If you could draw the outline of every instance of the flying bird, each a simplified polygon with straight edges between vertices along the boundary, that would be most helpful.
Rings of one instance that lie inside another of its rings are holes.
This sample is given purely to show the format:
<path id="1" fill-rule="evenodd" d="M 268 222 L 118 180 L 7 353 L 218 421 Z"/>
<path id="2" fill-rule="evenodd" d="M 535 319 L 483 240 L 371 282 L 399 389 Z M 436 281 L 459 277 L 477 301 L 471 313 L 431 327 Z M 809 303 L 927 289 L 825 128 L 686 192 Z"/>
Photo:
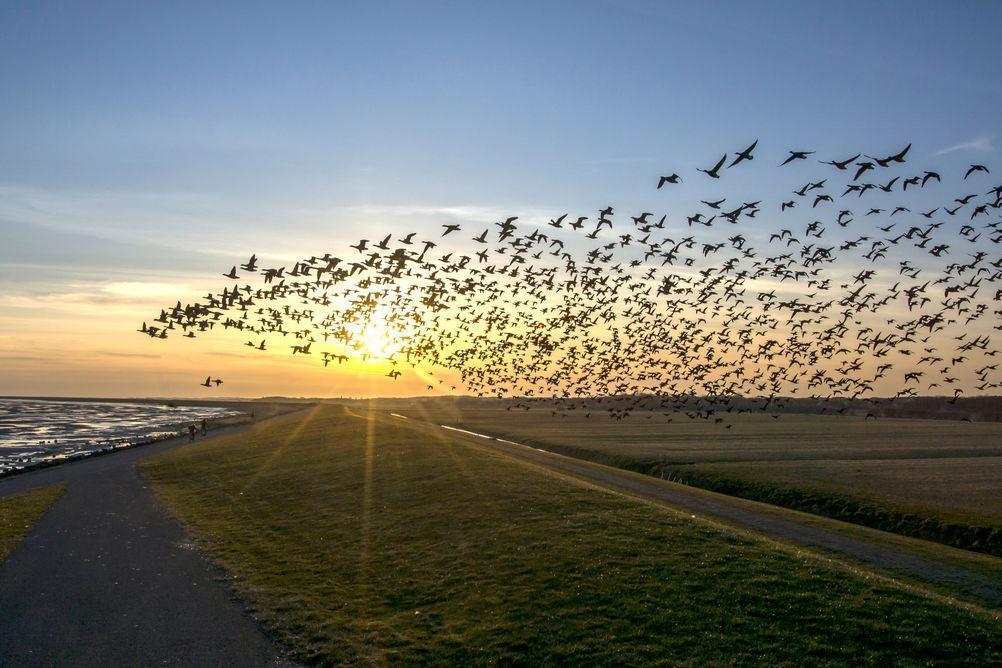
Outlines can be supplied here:
<path id="1" fill-rule="evenodd" d="M 964 176 L 964 181 L 975 172 L 979 172 L 990 173 L 988 168 L 983 165 L 979 164 L 971 164 L 966 172 Z"/>
<path id="2" fill-rule="evenodd" d="M 814 151 L 788 151 L 789 155 L 780 166 L 784 166 L 795 160 L 806 160 L 808 156 L 814 154 Z"/>
<path id="3" fill-rule="evenodd" d="M 681 178 L 676 172 L 668 176 L 660 176 L 657 187 L 660 191 L 665 184 L 677 184 L 681 182 Z"/>
<path id="4" fill-rule="evenodd" d="M 713 168 L 708 170 L 700 168 L 698 168 L 698 171 L 702 171 L 711 177 L 716 179 L 719 178 L 718 172 L 724 164 L 727 158 L 727 154 L 724 154 L 723 156 L 716 164 Z"/>
<path id="5" fill-rule="evenodd" d="M 745 160 L 753 160 L 752 151 L 757 147 L 758 140 L 756 139 L 752 144 L 742 151 L 737 154 L 735 158 L 728 167 L 733 167 Z"/>

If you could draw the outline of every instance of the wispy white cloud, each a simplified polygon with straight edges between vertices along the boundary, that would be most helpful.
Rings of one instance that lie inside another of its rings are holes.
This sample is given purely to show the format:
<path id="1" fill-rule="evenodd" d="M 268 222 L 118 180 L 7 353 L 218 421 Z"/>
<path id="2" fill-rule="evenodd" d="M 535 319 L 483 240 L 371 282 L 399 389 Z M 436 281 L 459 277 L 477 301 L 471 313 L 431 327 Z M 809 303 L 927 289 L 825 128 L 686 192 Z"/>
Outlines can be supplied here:
<path id="1" fill-rule="evenodd" d="M 221 270 L 254 252 L 266 251 L 268 262 L 292 262 L 314 252 L 338 251 L 338 247 L 358 240 L 360 234 L 386 233 L 401 229 L 437 236 L 443 223 L 485 225 L 517 215 L 520 225 L 544 226 L 556 213 L 538 206 L 510 206 L 442 203 L 370 204 L 253 209 L 242 204 L 193 193 L 158 193 L 41 189 L 0 183 L 0 222 L 36 227 L 38 239 L 50 231 L 79 235 L 98 240 L 227 258 Z M 106 266 L 113 267 L 128 248 L 105 249 Z"/>
<path id="2" fill-rule="evenodd" d="M 131 281 L 95 282 L 73 282 L 58 286 L 26 284 L 19 289 L 13 289 L 0 296 L 0 308 L 35 310 L 51 314 L 55 311 L 92 314 L 95 308 L 100 308 L 103 314 L 108 315 L 111 311 L 130 314 L 136 312 L 136 306 L 153 307 L 165 300 L 169 301 L 179 296 L 200 294 L 198 288 L 183 283 L 160 283 Z"/>
<path id="3" fill-rule="evenodd" d="M 994 137 L 985 135 L 947 147 L 932 154 L 938 156 L 956 152 L 967 151 L 982 153 L 993 152 L 995 148 L 993 143 Z"/>

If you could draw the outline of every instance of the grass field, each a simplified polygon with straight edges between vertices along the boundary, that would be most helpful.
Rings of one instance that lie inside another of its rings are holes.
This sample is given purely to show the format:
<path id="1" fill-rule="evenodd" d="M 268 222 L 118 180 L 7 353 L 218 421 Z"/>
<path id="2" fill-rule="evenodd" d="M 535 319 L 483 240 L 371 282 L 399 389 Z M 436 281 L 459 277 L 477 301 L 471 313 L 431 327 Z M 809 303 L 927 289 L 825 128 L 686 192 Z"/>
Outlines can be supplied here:
<path id="1" fill-rule="evenodd" d="M 185 521 L 200 543 L 222 564 L 277 638 L 293 649 L 295 658 L 312 663 L 499 664 L 586 663 L 590 665 L 832 662 L 837 663 L 938 662 L 988 665 L 1002 661 L 1002 624 L 998 619 L 917 595 L 880 580 L 867 580 L 830 564 L 730 533 L 654 505 L 575 482 L 484 448 L 425 435 L 405 425 L 335 406 L 322 406 L 149 460 L 141 468 L 160 498 Z"/>
<path id="2" fill-rule="evenodd" d="M 709 489 L 827 515 L 861 524 L 998 555 L 1002 553 L 1002 423 L 906 419 L 865 420 L 859 417 L 785 414 L 776 420 L 767 415 L 743 415 L 730 417 L 731 428 L 675 414 L 670 423 L 662 413 L 637 413 L 624 421 L 612 421 L 602 412 L 587 418 L 580 412 L 554 416 L 547 410 L 511 411 L 474 402 L 437 399 L 373 403 L 384 410 L 395 410 L 416 418 L 473 430 L 636 471 L 667 476 Z"/>
<path id="3" fill-rule="evenodd" d="M 20 494 L 0 498 L 0 560 L 1 562 L 61 495 L 65 489 L 65 485 L 51 485 Z"/>

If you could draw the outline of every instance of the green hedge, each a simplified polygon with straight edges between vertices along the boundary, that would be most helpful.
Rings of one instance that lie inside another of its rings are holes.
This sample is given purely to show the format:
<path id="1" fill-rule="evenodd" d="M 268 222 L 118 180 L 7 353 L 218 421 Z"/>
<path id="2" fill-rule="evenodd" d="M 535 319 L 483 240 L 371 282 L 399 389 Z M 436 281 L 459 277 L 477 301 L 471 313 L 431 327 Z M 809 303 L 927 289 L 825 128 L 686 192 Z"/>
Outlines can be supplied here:
<path id="1" fill-rule="evenodd" d="M 850 522 L 881 530 L 938 542 L 955 547 L 1002 557 L 1002 527 L 968 525 L 946 522 L 933 517 L 893 510 L 872 503 L 834 492 L 805 488 L 784 487 L 771 484 L 727 477 L 688 469 L 679 469 L 660 464 L 646 467 L 642 472 L 700 488 Z"/>

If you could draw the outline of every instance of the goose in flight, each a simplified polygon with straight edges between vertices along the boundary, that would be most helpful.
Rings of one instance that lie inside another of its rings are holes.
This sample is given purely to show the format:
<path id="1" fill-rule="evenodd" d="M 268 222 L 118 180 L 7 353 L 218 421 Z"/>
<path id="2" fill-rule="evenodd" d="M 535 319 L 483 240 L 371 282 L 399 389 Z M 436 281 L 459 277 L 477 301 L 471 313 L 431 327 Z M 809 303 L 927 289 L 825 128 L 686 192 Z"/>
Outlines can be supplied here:
<path id="1" fill-rule="evenodd" d="M 727 154 L 725 153 L 712 169 L 706 170 L 707 169 L 698 168 L 698 171 L 702 171 L 712 178 L 719 179 L 719 171 L 724 164 L 727 158 Z"/>
<path id="2" fill-rule="evenodd" d="M 666 176 L 660 176 L 657 188 L 659 191 L 666 184 L 676 184 L 680 183 L 680 176 L 676 173 Z"/>
<path id="3" fill-rule="evenodd" d="M 728 168 L 733 167 L 746 160 L 753 160 L 752 151 L 757 147 L 758 140 L 756 139 L 752 144 L 742 151 L 738 153 L 735 159 L 731 163 Z"/>
<path id="4" fill-rule="evenodd" d="M 808 158 L 806 157 L 815 153 L 814 151 L 788 151 L 789 155 L 780 166 L 784 166 L 795 160 L 804 160 Z"/>
<path id="5" fill-rule="evenodd" d="M 980 171 L 986 173 L 990 173 L 989 169 L 985 166 L 980 164 L 971 164 L 964 176 L 964 180 L 965 180 L 974 173 Z"/>

